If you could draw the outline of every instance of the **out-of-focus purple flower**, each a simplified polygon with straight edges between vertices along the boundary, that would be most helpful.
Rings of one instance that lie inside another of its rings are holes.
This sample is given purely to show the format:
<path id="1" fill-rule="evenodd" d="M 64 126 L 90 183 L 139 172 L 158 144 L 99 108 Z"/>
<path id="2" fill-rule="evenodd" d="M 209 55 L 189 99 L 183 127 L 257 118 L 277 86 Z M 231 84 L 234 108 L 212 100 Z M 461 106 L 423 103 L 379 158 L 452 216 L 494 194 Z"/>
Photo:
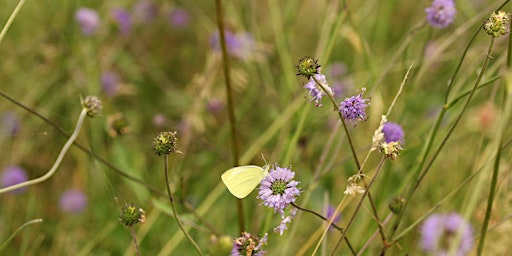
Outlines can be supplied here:
<path id="1" fill-rule="evenodd" d="M 75 15 L 76 22 L 77 21 L 81 28 L 83 34 L 86 35 L 93 35 L 97 30 L 100 24 L 100 19 L 96 11 L 93 10 L 88 8 L 79 8 Z"/>
<path id="2" fill-rule="evenodd" d="M 327 217 L 326 215 L 327 220 L 329 220 L 334 217 L 333 216 L 336 210 L 337 209 L 330 205 L 328 205 L 326 213 Z M 334 218 L 332 224 L 336 223 L 340 220 L 341 216 L 341 215 L 339 212 Z M 329 229 L 332 230 L 333 228 L 333 226 L 330 226 Z"/>
<path id="3" fill-rule="evenodd" d="M 431 6 L 426 8 L 425 11 L 427 15 L 427 19 L 432 26 L 438 28 L 442 28 L 446 27 L 452 23 L 455 19 L 456 12 L 455 5 L 453 0 L 434 0 Z"/>
<path id="4" fill-rule="evenodd" d="M 242 236 L 235 239 L 231 252 L 231 256 L 244 256 L 248 255 L 261 256 L 265 255 L 267 252 L 262 250 L 263 245 L 267 243 L 268 236 L 267 232 L 262 239 L 260 239 L 246 232 L 242 232 Z"/>
<path id="5" fill-rule="evenodd" d="M 86 195 L 80 190 L 76 189 L 71 189 L 64 191 L 61 195 L 59 203 L 61 210 L 64 212 L 75 214 L 78 214 L 83 212 L 87 205 L 88 199 Z"/>
<path id="6" fill-rule="evenodd" d="M 111 13 L 112 18 L 115 20 L 118 25 L 119 30 L 123 35 L 127 35 L 131 31 L 132 23 L 131 17 L 129 13 L 125 10 L 120 8 L 115 8 Z"/>
<path id="7" fill-rule="evenodd" d="M 153 124 L 158 128 L 164 128 L 167 123 L 167 119 L 165 115 L 160 113 L 153 116 Z"/>
<path id="8" fill-rule="evenodd" d="M 404 142 L 404 132 L 402 128 L 399 124 L 392 122 L 387 122 L 384 126 L 382 130 L 384 134 L 384 138 L 386 143 L 401 141 L 400 142 L 402 145 Z"/>
<path id="9" fill-rule="evenodd" d="M 228 30 L 225 30 L 224 34 L 225 36 L 226 45 L 228 53 L 232 54 L 232 56 L 236 50 L 240 47 L 240 42 L 238 38 L 235 34 Z M 210 40 L 210 45 L 214 51 L 216 51 L 220 52 L 221 50 L 220 35 L 218 31 L 211 35 Z"/>
<path id="10" fill-rule="evenodd" d="M 359 121 L 366 121 L 367 115 L 365 110 L 369 105 L 370 99 L 363 99 L 362 96 L 365 91 L 365 88 L 362 88 L 361 92 L 358 95 L 347 98 L 341 103 L 339 109 L 344 119 L 355 124 Z"/>
<path id="11" fill-rule="evenodd" d="M 25 170 L 18 166 L 8 166 L 3 172 L 0 179 L 1 184 L 2 188 L 3 188 L 15 185 L 24 182 L 28 180 L 27 174 L 26 174 Z M 14 190 L 10 192 L 14 194 L 19 194 L 23 192 L 28 188 L 25 187 Z"/>
<path id="12" fill-rule="evenodd" d="M 341 62 L 335 62 L 329 66 L 329 69 L 327 73 L 330 78 L 334 79 L 338 79 L 345 75 L 347 72 L 347 68 L 345 64 Z"/>
<path id="13" fill-rule="evenodd" d="M 119 77 L 116 73 L 111 71 L 107 71 L 102 74 L 100 79 L 100 83 L 102 87 L 104 93 L 111 97 L 116 95 L 118 93 L 120 81 Z"/>
<path id="14" fill-rule="evenodd" d="M 182 28 L 186 27 L 189 24 L 190 20 L 190 16 L 188 12 L 185 9 L 181 8 L 177 8 L 173 10 L 172 10 L 169 15 L 169 23 L 173 26 L 177 28 Z"/>
<path id="15" fill-rule="evenodd" d="M 156 17 L 158 14 L 158 8 L 156 4 L 152 1 L 148 0 L 141 0 L 134 4 L 133 12 L 134 20 L 145 23 L 149 23 L 153 21 Z"/>
<path id="16" fill-rule="evenodd" d="M 264 205 L 270 208 L 274 208 L 274 213 L 279 213 L 284 220 L 284 210 L 290 203 L 294 202 L 301 192 L 297 187 L 300 182 L 293 180 L 295 173 L 288 168 L 280 167 L 278 165 L 274 165 L 273 169 L 271 169 L 269 174 L 264 178 L 260 184 L 259 191 L 257 198 L 262 199 Z"/>
<path id="17" fill-rule="evenodd" d="M 471 250 L 473 246 L 473 230 L 470 224 L 467 223 L 461 216 L 456 213 L 451 213 L 449 214 L 434 214 L 425 220 L 421 228 L 421 247 L 431 255 L 449 255 L 450 249 L 454 242 L 456 242 L 457 232 L 461 231 L 461 236 L 460 243 L 456 247 L 455 255 L 462 256 L 467 255 Z"/>
<path id="18" fill-rule="evenodd" d="M 3 113 L 2 118 L 1 117 L 2 122 L 0 125 L 0 129 L 1 135 L 8 136 L 14 136 L 19 132 L 20 128 L 20 121 L 16 114 L 13 112 L 8 111 L 10 112 L 7 112 Z"/>
<path id="19" fill-rule="evenodd" d="M 208 111 L 213 114 L 215 114 L 219 113 L 223 110 L 224 106 L 224 104 L 221 100 L 215 99 L 211 99 L 213 100 L 208 101 L 207 106 Z"/>

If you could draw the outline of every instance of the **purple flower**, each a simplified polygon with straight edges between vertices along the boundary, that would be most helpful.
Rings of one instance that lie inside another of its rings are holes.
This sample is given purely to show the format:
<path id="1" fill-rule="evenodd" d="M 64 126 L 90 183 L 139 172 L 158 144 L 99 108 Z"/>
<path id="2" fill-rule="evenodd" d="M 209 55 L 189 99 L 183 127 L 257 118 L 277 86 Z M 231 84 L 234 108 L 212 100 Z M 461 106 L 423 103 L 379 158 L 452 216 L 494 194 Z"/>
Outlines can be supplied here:
<path id="1" fill-rule="evenodd" d="M 3 135 L 10 136 L 14 136 L 19 132 L 20 128 L 20 121 L 17 115 L 13 112 L 8 111 L 10 112 L 7 112 L 3 113 L 2 118 L 2 122 L 0 125 L 0 131 Z"/>
<path id="2" fill-rule="evenodd" d="M 337 209 L 330 205 L 328 205 L 326 212 L 327 217 L 326 215 L 327 220 L 330 220 L 333 216 L 336 210 Z M 334 218 L 332 223 L 336 223 L 340 220 L 341 216 L 341 215 L 339 212 Z M 329 228 L 331 231 L 333 228 L 332 224 Z"/>
<path id="3" fill-rule="evenodd" d="M 115 72 L 109 71 L 102 73 L 100 80 L 100 83 L 104 92 L 109 96 L 115 96 L 117 93 L 119 88 L 120 80 L 118 76 Z"/>
<path id="4" fill-rule="evenodd" d="M 178 28 L 182 28 L 186 27 L 189 24 L 190 20 L 190 16 L 188 12 L 184 9 L 180 8 L 175 8 L 177 9 L 172 10 L 169 15 L 169 23 L 175 27 Z"/>
<path id="5" fill-rule="evenodd" d="M 427 19 L 432 26 L 438 28 L 443 28 L 448 26 L 454 21 L 456 13 L 455 5 L 453 0 L 434 0 L 431 6 L 426 8 L 425 11 L 427 15 Z"/>
<path id="6" fill-rule="evenodd" d="M 321 74 L 315 74 L 313 80 L 313 75 L 309 80 L 304 86 L 304 88 L 308 90 L 311 98 L 312 99 L 310 100 L 315 102 L 315 106 L 319 107 L 323 105 L 320 103 L 323 96 L 328 95 L 320 88 L 320 84 L 319 86 L 316 81 L 322 85 L 325 89 L 332 93 L 331 89 L 328 85 L 325 76 Z"/>
<path id="7" fill-rule="evenodd" d="M 126 35 L 130 32 L 132 25 L 131 17 L 129 13 L 125 10 L 120 8 L 115 8 L 111 13 L 112 18 L 115 20 L 121 33 L 121 34 Z"/>
<path id="8" fill-rule="evenodd" d="M 160 129 L 165 127 L 168 121 L 165 115 L 161 113 L 160 113 L 153 116 L 153 125 Z"/>
<path id="9" fill-rule="evenodd" d="M 149 23 L 155 19 L 158 13 L 158 8 L 154 2 L 152 1 L 146 0 L 142 0 L 135 3 L 133 11 L 135 20 L 145 23 Z"/>
<path id="10" fill-rule="evenodd" d="M 211 99 L 213 100 L 209 100 L 207 104 L 207 109 L 210 113 L 215 114 L 220 113 L 223 109 L 224 105 L 222 101 L 217 99 Z"/>
<path id="11" fill-rule="evenodd" d="M 457 232 L 461 231 L 461 238 L 460 243 L 456 246 L 455 255 L 460 256 L 466 255 L 471 251 L 473 244 L 473 230 L 470 224 L 467 223 L 461 216 L 456 213 L 451 213 L 449 214 L 434 214 L 425 220 L 421 228 L 421 232 L 422 236 L 421 241 L 421 247 L 427 252 L 432 255 L 449 255 L 450 249 L 453 243 L 456 242 Z"/>
<path id="12" fill-rule="evenodd" d="M 301 192 L 297 187 L 300 182 L 293 180 L 295 173 L 288 168 L 280 167 L 275 165 L 268 175 L 264 178 L 260 184 L 259 191 L 257 198 L 262 199 L 264 205 L 270 208 L 274 208 L 274 213 L 278 212 L 284 220 L 284 210 L 290 203 L 295 202 L 297 196 L 299 196 Z"/>
<path id="13" fill-rule="evenodd" d="M 76 189 L 71 189 L 63 192 L 61 195 L 59 204 L 62 211 L 65 212 L 74 214 L 78 214 L 84 211 L 84 210 L 87 205 L 88 200 L 86 195 L 80 190 Z"/>
<path id="14" fill-rule="evenodd" d="M 28 180 L 27 174 L 26 174 L 25 170 L 18 166 L 8 166 L 3 172 L 1 176 L 0 181 L 2 188 L 3 188 L 15 185 L 24 182 Z M 19 194 L 23 192 L 28 188 L 27 187 L 23 187 L 12 191 L 10 192 L 14 194 Z"/>
<path id="15" fill-rule="evenodd" d="M 355 124 L 359 121 L 366 121 L 367 117 L 365 110 L 370 104 L 368 103 L 371 99 L 363 99 L 362 96 L 366 89 L 362 87 L 361 93 L 356 96 L 354 96 L 347 98 L 340 104 L 339 111 L 341 112 L 342 116 L 345 120 L 349 121 Z"/>
<path id="16" fill-rule="evenodd" d="M 89 35 L 93 35 L 96 31 L 100 24 L 100 19 L 96 11 L 93 10 L 88 8 L 81 8 L 76 12 L 75 17 L 76 21 L 77 21 L 81 28 L 83 34 L 89 36 Z"/>
<path id="17" fill-rule="evenodd" d="M 405 143 L 404 142 L 404 132 L 402 128 L 399 124 L 391 122 L 387 122 L 384 126 L 382 130 L 384 134 L 385 142 L 387 143 L 400 141 L 401 144 Z"/>
<path id="18" fill-rule="evenodd" d="M 231 252 L 231 256 L 244 256 L 248 255 L 261 256 L 265 255 L 267 252 L 262 250 L 262 246 L 267 243 L 268 236 L 267 232 L 262 239 L 260 239 L 246 232 L 242 232 L 242 236 L 235 239 Z"/>

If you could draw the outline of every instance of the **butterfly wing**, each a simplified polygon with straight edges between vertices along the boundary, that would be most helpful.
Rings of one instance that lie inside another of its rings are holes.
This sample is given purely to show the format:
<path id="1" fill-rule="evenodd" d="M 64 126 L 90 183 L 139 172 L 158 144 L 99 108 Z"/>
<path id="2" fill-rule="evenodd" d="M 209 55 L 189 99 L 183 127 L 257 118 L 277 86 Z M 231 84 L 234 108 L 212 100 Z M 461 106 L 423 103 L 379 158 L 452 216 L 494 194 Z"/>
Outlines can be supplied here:
<path id="1" fill-rule="evenodd" d="M 221 175 L 222 180 L 230 192 L 236 197 L 241 199 L 245 197 L 250 194 L 263 179 L 268 173 L 268 167 L 263 168 L 253 165 L 249 165 L 247 166 L 241 166 L 232 168 L 228 170 Z"/>

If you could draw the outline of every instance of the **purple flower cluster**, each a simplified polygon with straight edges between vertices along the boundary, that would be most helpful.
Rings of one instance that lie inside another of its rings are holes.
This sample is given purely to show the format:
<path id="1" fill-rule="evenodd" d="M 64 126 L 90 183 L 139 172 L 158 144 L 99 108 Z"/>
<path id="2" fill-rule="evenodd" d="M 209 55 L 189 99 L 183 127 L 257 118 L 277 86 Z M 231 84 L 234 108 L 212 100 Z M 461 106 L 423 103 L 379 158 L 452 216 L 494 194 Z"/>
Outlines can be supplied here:
<path id="1" fill-rule="evenodd" d="M 452 23 L 455 19 L 456 12 L 455 5 L 453 0 L 434 0 L 431 6 L 426 8 L 425 11 L 427 15 L 427 19 L 430 24 L 434 27 L 438 28 L 442 28 L 446 27 Z"/>
<path id="2" fill-rule="evenodd" d="M 83 212 L 87 205 L 88 200 L 86 195 L 80 190 L 76 189 L 69 189 L 71 190 L 67 190 L 62 193 L 60 198 L 59 205 L 62 211 L 65 212 L 74 214 L 78 214 Z"/>
<path id="3" fill-rule="evenodd" d="M 315 82 L 317 81 L 326 86 L 323 88 L 328 88 L 326 79 L 324 75 L 322 74 L 315 74 L 314 77 L 316 79 L 313 79 L 313 75 L 309 80 L 304 86 L 304 88 L 308 90 L 311 98 L 312 99 L 310 100 L 315 102 L 315 106 L 319 107 L 322 106 L 321 101 L 322 97 L 326 95 L 326 94 L 323 90 L 319 88 L 319 85 Z"/>
<path id="4" fill-rule="evenodd" d="M 28 177 L 25 171 L 25 170 L 18 166 L 8 166 L 3 172 L 0 178 L 0 182 L 2 187 L 3 188 L 15 185 L 24 182 L 28 180 Z M 25 187 L 14 190 L 10 192 L 14 194 L 19 194 L 23 192 L 28 188 Z"/>
<path id="5" fill-rule="evenodd" d="M 293 180 L 295 173 L 288 168 L 280 167 L 275 165 L 268 175 L 264 178 L 260 184 L 259 191 L 257 198 L 262 199 L 264 205 L 270 208 L 274 208 L 274 213 L 278 212 L 284 219 L 284 210 L 290 203 L 295 202 L 297 196 L 299 196 L 301 192 L 297 187 L 300 182 Z"/>
<path id="6" fill-rule="evenodd" d="M 340 105 L 339 110 L 345 120 L 351 122 L 355 124 L 359 121 L 366 121 L 367 117 L 365 110 L 370 104 L 368 103 L 371 99 L 363 99 L 362 96 L 365 91 L 364 87 L 359 94 L 345 99 Z"/>
<path id="7" fill-rule="evenodd" d="M 78 23 L 79 24 L 83 34 L 89 36 L 94 34 L 98 28 L 100 24 L 100 20 L 99 16 L 96 11 L 93 10 L 88 8 L 81 8 L 75 13 L 75 18 Z"/>
<path id="8" fill-rule="evenodd" d="M 466 255 L 471 251 L 473 244 L 473 229 L 461 216 L 456 213 L 451 213 L 449 214 L 434 214 L 427 218 L 421 228 L 421 232 L 422 236 L 421 241 L 421 247 L 431 255 L 449 255 L 450 249 L 456 241 L 457 233 L 461 232 L 461 238 L 459 243 L 456 247 L 455 255 L 460 256 Z"/>
<path id="9" fill-rule="evenodd" d="M 405 143 L 404 142 L 404 132 L 402 128 L 399 124 L 391 122 L 387 122 L 384 126 L 382 130 L 386 144 L 387 143 L 400 141 L 401 144 Z"/>

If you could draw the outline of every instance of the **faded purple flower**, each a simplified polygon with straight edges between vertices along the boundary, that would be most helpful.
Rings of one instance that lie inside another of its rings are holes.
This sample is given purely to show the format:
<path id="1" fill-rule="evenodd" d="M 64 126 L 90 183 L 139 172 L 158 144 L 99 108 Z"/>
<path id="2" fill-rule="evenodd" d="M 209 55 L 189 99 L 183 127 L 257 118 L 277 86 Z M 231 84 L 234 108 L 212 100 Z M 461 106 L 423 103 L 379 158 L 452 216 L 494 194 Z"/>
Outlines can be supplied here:
<path id="1" fill-rule="evenodd" d="M 336 62 L 330 65 L 327 73 L 330 78 L 334 79 L 338 79 L 344 76 L 347 72 L 347 68 L 345 64 L 341 62 Z"/>
<path id="2" fill-rule="evenodd" d="M 59 203 L 61 210 L 64 212 L 75 214 L 78 214 L 83 212 L 87 205 L 88 200 L 86 195 L 80 190 L 76 189 L 71 189 L 63 192 L 61 195 Z"/>
<path id="3" fill-rule="evenodd" d="M 93 10 L 88 8 L 79 8 L 75 15 L 76 22 L 77 21 L 81 28 L 83 34 L 88 36 L 94 34 L 98 28 L 100 24 L 100 19 L 96 11 Z"/>
<path id="4" fill-rule="evenodd" d="M 224 104 L 221 100 L 215 99 L 211 99 L 213 100 L 209 100 L 207 104 L 207 109 L 210 113 L 215 114 L 219 113 L 223 110 L 224 106 Z"/>
<path id="5" fill-rule="evenodd" d="M 235 239 L 231 252 L 231 256 L 244 256 L 248 255 L 261 256 L 265 255 L 267 252 L 262 250 L 263 245 L 267 243 L 268 236 L 267 232 L 262 239 L 260 239 L 246 232 L 242 232 L 242 236 Z"/>
<path id="6" fill-rule="evenodd" d="M 153 124 L 158 128 L 164 128 L 168 122 L 166 116 L 164 114 L 160 113 L 153 116 Z"/>
<path id="7" fill-rule="evenodd" d="M 109 96 L 115 96 L 118 92 L 120 83 L 120 79 L 116 73 L 111 71 L 107 71 L 102 74 L 100 79 L 100 83 L 105 94 Z"/>
<path id="8" fill-rule="evenodd" d="M 362 88 L 361 92 L 357 96 L 353 96 L 344 100 L 340 105 L 339 110 L 341 113 L 343 118 L 347 121 L 349 121 L 355 124 L 359 121 L 366 121 L 367 117 L 365 110 L 370 104 L 370 99 L 363 99 L 362 96 L 366 89 Z"/>
<path id="9" fill-rule="evenodd" d="M 454 21 L 456 13 L 455 5 L 453 0 L 434 0 L 431 6 L 426 8 L 425 11 L 427 15 L 427 19 L 430 24 L 434 27 L 439 28 L 443 28 L 449 26 Z"/>
<path id="10" fill-rule="evenodd" d="M 0 181 L 2 188 L 3 188 L 15 185 L 24 182 L 28 180 L 27 174 L 26 174 L 25 170 L 18 166 L 8 166 L 3 172 L 1 176 Z M 18 194 L 19 194 L 23 192 L 27 189 L 27 187 L 23 187 L 12 191 L 9 193 Z"/>
<path id="11" fill-rule="evenodd" d="M 404 132 L 402 128 L 399 124 L 392 122 L 387 122 L 384 126 L 382 130 L 384 134 L 384 138 L 386 143 L 401 141 L 400 142 L 402 145 L 404 142 Z"/>
<path id="12" fill-rule="evenodd" d="M 274 213 L 278 212 L 284 219 L 284 210 L 290 203 L 294 202 L 301 192 L 297 187 L 300 182 L 293 180 L 295 173 L 291 169 L 274 165 L 273 169 L 271 169 L 269 174 L 264 178 L 260 184 L 259 191 L 257 198 L 262 199 L 264 205 L 270 208 L 274 208 Z"/>
<path id="13" fill-rule="evenodd" d="M 111 13 L 112 18 L 115 20 L 118 25 L 119 30 L 123 35 L 127 35 L 131 31 L 132 23 L 130 14 L 125 10 L 120 8 L 115 8 Z"/>
<path id="14" fill-rule="evenodd" d="M 173 26 L 177 28 L 182 28 L 186 27 L 189 24 L 190 20 L 190 16 L 188 12 L 185 9 L 181 8 L 177 8 L 173 10 L 172 10 L 169 15 L 169 23 Z"/>
<path id="15" fill-rule="evenodd" d="M 227 50 L 230 54 L 233 54 L 240 46 L 240 42 L 236 35 L 230 31 L 226 30 L 224 32 Z M 217 31 L 210 36 L 210 45 L 213 50 L 216 51 L 220 52 L 221 50 L 220 35 L 218 31 Z"/>
<path id="16" fill-rule="evenodd" d="M 1 135 L 10 136 L 14 136 L 19 132 L 20 128 L 20 121 L 17 115 L 13 112 L 8 111 L 10 112 L 7 112 L 3 113 L 2 118 L 1 117 L 2 122 L 0 125 L 0 129 Z"/>
<path id="17" fill-rule="evenodd" d="M 141 0 L 134 4 L 133 12 L 134 20 L 145 23 L 149 23 L 153 21 L 156 17 L 158 13 L 158 8 L 156 4 L 152 1 L 148 0 Z"/>
<path id="18" fill-rule="evenodd" d="M 324 88 L 326 90 L 332 94 L 333 93 L 331 89 L 328 85 L 326 79 L 324 75 L 319 73 L 320 74 L 316 74 L 310 78 L 308 82 L 304 86 L 304 88 L 308 90 L 310 95 L 311 100 L 309 101 L 313 101 L 315 102 L 315 106 L 319 107 L 322 106 L 321 101 L 322 97 L 326 95 L 328 95 L 320 88 L 320 84 L 319 86 L 316 81 L 321 84 Z"/>
<path id="19" fill-rule="evenodd" d="M 473 246 L 473 230 L 470 224 L 465 221 L 461 216 L 456 213 L 451 213 L 449 214 L 434 214 L 425 220 L 421 228 L 421 232 L 422 236 L 421 241 L 421 247 L 431 255 L 449 255 L 450 249 L 454 242 L 456 242 L 457 232 L 461 232 L 460 244 L 456 245 L 455 255 L 460 256 L 467 255 L 471 250 Z"/>
<path id="20" fill-rule="evenodd" d="M 336 210 L 332 205 L 328 205 L 326 212 L 327 217 L 326 215 L 327 220 L 330 220 L 333 216 Z M 341 213 L 338 213 L 334 218 L 332 223 L 336 223 L 340 220 L 341 216 Z M 328 228 L 331 230 L 333 229 L 333 227 L 332 225 Z"/>

